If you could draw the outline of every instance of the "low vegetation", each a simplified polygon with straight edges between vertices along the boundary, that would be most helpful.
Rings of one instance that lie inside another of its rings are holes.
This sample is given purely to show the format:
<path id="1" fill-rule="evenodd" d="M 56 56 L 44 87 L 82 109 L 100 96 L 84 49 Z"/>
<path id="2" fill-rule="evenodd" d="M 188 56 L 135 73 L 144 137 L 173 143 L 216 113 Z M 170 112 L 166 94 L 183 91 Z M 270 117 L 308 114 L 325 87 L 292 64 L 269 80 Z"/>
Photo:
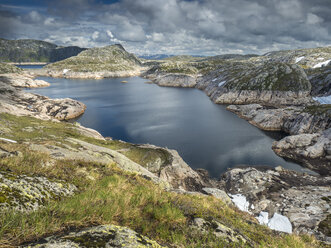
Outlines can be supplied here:
<path id="1" fill-rule="evenodd" d="M 24 71 L 20 68 L 14 65 L 4 63 L 0 63 L 0 74 L 11 73 L 20 73 Z"/>
<path id="2" fill-rule="evenodd" d="M 304 112 L 306 112 L 315 115 L 325 115 L 331 117 L 331 104 L 324 104 L 322 105 L 313 105 L 305 107 Z"/>
<path id="3" fill-rule="evenodd" d="M 82 52 L 76 56 L 57 62 L 48 65 L 44 68 L 58 70 L 70 69 L 71 71 L 78 72 L 114 72 L 132 70 L 137 69 L 141 64 L 140 60 L 134 55 L 129 53 L 120 45 L 114 45 L 101 48 L 93 48 L 86 50 Z"/>
<path id="4" fill-rule="evenodd" d="M 18 117 L 7 114 L 0 114 L 0 137 L 15 139 L 19 143 L 11 143 L 0 141 L 0 148 L 13 154 L 17 151 L 21 154 L 7 157 L 0 160 L 0 173 L 4 171 L 19 175 L 38 176 L 43 176 L 52 180 L 63 180 L 77 186 L 78 191 L 74 196 L 58 200 L 47 201 L 44 207 L 32 212 L 16 212 L 9 210 L 0 210 L 0 247 L 13 247 L 29 241 L 34 241 L 49 235 L 64 233 L 68 231 L 101 224 L 114 224 L 128 227 L 164 245 L 171 247 L 279 247 L 320 247 L 319 243 L 312 237 L 306 235 L 302 236 L 275 233 L 264 226 L 258 225 L 256 220 L 251 216 L 225 204 L 214 197 L 197 195 L 184 195 L 165 191 L 158 185 L 134 173 L 125 172 L 119 169 L 115 163 L 101 164 L 76 160 L 52 159 L 49 155 L 29 150 L 30 143 L 44 143 L 61 142 L 65 145 L 65 138 L 73 137 L 110 148 L 129 152 L 124 154 L 133 159 L 144 162 L 142 154 L 149 156 L 152 150 L 147 149 L 119 141 L 102 141 L 80 135 L 76 130 L 74 124 L 38 120 L 30 117 Z M 211 233 L 203 233 L 191 228 L 190 223 L 194 217 L 199 217 L 209 220 L 216 220 L 238 232 L 248 240 L 247 244 L 231 243 L 225 239 L 216 237 Z M 168 155 L 157 149 L 155 154 L 150 155 L 162 157 L 165 161 Z"/>

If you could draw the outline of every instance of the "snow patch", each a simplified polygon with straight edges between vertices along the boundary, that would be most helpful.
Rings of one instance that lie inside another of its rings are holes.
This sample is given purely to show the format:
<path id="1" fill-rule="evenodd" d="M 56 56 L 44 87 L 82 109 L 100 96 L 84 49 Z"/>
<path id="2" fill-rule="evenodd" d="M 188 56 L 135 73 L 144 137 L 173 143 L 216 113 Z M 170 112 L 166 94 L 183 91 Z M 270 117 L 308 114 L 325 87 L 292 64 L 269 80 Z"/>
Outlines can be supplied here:
<path id="1" fill-rule="evenodd" d="M 289 233 L 292 233 L 292 226 L 288 218 L 285 216 L 275 213 L 273 217 L 270 219 L 268 223 L 268 227 L 273 230 Z"/>
<path id="2" fill-rule="evenodd" d="M 236 195 L 227 194 L 233 199 L 231 199 L 232 201 L 235 205 L 236 206 L 242 211 L 249 212 L 248 207 L 249 209 L 249 202 L 247 201 L 245 196 L 241 194 L 234 194 Z"/>
<path id="3" fill-rule="evenodd" d="M 318 58 L 316 59 L 318 60 L 324 60 L 324 58 L 320 57 Z"/>
<path id="4" fill-rule="evenodd" d="M 6 141 L 12 143 L 18 143 L 16 141 L 9 139 L 4 138 L 0 138 L 0 140 Z"/>
<path id="5" fill-rule="evenodd" d="M 219 83 L 218 86 L 219 87 L 220 87 L 226 83 L 226 81 L 223 81 Z"/>
<path id="6" fill-rule="evenodd" d="M 331 60 L 331 59 L 323 62 L 321 62 L 319 63 L 312 67 L 315 68 L 320 68 L 320 67 L 328 65 Z"/>
<path id="7" fill-rule="evenodd" d="M 214 82 L 219 79 L 217 78 L 215 78 L 211 81 Z"/>
<path id="8" fill-rule="evenodd" d="M 63 74 L 65 74 L 71 69 L 64 69 L 63 72 Z"/>
<path id="9" fill-rule="evenodd" d="M 317 101 L 322 104 L 331 104 L 331 94 L 330 96 L 320 97 L 313 97 L 314 100 Z"/>
<path id="10" fill-rule="evenodd" d="M 295 63 L 297 63 L 301 61 L 301 60 L 305 58 L 305 56 L 300 56 L 302 57 L 299 57 L 295 59 Z"/>
<path id="11" fill-rule="evenodd" d="M 268 216 L 268 212 L 265 212 L 261 211 L 258 217 L 255 218 L 259 221 L 259 223 L 262 225 L 268 225 L 268 219 L 269 221 Z"/>

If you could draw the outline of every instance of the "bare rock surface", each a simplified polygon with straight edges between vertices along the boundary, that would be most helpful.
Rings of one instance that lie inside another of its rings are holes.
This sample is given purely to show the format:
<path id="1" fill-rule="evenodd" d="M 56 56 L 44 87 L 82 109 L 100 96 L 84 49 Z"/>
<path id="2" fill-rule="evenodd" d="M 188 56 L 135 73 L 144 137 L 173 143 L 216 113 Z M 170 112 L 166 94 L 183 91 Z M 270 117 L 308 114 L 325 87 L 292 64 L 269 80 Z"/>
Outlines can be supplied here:
<path id="1" fill-rule="evenodd" d="M 259 215 L 261 211 L 269 213 L 269 216 L 273 216 L 276 213 L 281 214 L 289 218 L 293 227 L 293 231 L 299 233 L 307 233 L 316 235 L 320 239 L 330 242 L 331 240 L 326 231 L 320 231 L 319 225 L 331 212 L 330 204 L 331 196 L 331 177 L 321 177 L 298 173 L 278 167 L 274 170 L 270 169 L 259 170 L 254 168 L 249 167 L 247 168 L 238 168 L 232 169 L 223 174 L 220 187 L 224 189 L 229 194 L 241 194 L 245 196 L 249 203 L 248 210 L 257 216 Z"/>
<path id="2" fill-rule="evenodd" d="M 320 132 L 331 127 L 331 120 L 330 116 L 321 114 L 315 114 L 304 112 L 304 107 L 296 107 L 272 108 L 268 108 L 259 104 L 251 104 L 247 105 L 229 105 L 226 109 L 235 113 L 241 117 L 247 120 L 252 124 L 264 130 L 275 131 L 283 131 L 290 134 L 313 133 Z"/>
<path id="3" fill-rule="evenodd" d="M 15 87 L 28 88 L 46 87 L 51 85 L 49 83 L 43 80 L 41 80 L 33 79 L 33 76 L 29 74 L 17 74 L 11 73 L 13 74 L 1 74 L 0 79 L 1 81 L 6 82 L 6 83 Z"/>
<path id="4" fill-rule="evenodd" d="M 331 175 L 330 169 L 331 167 L 331 127 L 321 133 L 306 134 L 302 134 L 294 135 L 286 137 L 279 141 L 274 141 L 272 148 L 278 155 L 301 162 L 304 166 L 317 172 L 322 175 Z"/>
<path id="5" fill-rule="evenodd" d="M 85 72 L 79 72 L 68 70 L 70 69 L 64 70 L 59 70 L 43 68 L 44 69 L 34 69 L 32 73 L 36 76 L 41 76 L 58 78 L 85 79 L 93 79 L 112 78 L 129 77 L 140 76 L 143 70 L 144 69 L 139 67 L 134 69 L 119 71 L 107 71 Z"/>
<path id="6" fill-rule="evenodd" d="M 0 77 L 0 112 L 10 113 L 14 113 L 20 116 L 26 115 L 27 116 L 33 116 L 42 119 L 51 119 L 66 120 L 78 117 L 79 116 L 84 113 L 86 106 L 82 103 L 78 101 L 68 98 L 64 99 L 52 99 L 36 94 L 29 93 L 17 88 L 12 86 L 7 80 L 7 77 Z"/>
<path id="7" fill-rule="evenodd" d="M 260 64 L 255 64 L 246 62 L 242 63 L 237 62 L 225 64 L 214 70 L 199 78 L 197 88 L 204 90 L 209 97 L 216 103 L 223 104 L 245 104 L 258 103 L 266 105 L 278 106 L 285 105 L 296 105 L 313 102 L 309 95 L 311 88 L 310 83 L 303 69 L 298 66 L 280 62 L 271 62 Z"/>
<path id="8" fill-rule="evenodd" d="M 196 86 L 196 77 L 192 75 L 178 74 L 170 74 L 162 75 L 163 74 L 152 77 L 147 77 L 152 80 L 154 80 L 152 81 L 160 86 L 175 87 L 192 88 Z"/>
<path id="9" fill-rule="evenodd" d="M 230 243 L 235 243 L 246 244 L 249 248 L 250 246 L 248 240 L 242 235 L 239 233 L 224 225 L 217 221 L 213 220 L 206 220 L 202 218 L 195 218 L 191 221 L 191 225 L 190 225 L 193 229 L 198 230 L 201 232 L 210 233 L 210 232 L 217 237 L 220 237 L 225 239 Z"/>
<path id="10" fill-rule="evenodd" d="M 33 211 L 44 205 L 46 201 L 51 200 L 60 199 L 60 198 L 73 195 L 77 189 L 74 185 L 67 183 L 63 181 L 55 180 L 51 181 L 44 177 L 31 177 L 24 175 L 16 175 L 12 173 L 8 172 L 0 171 L 0 210 L 11 209 L 19 211 Z"/>
<path id="11" fill-rule="evenodd" d="M 101 226 L 92 227 L 79 231 L 73 232 L 60 236 L 51 236 L 39 241 L 38 243 L 29 244 L 21 247 L 55 248 L 56 247 L 64 248 L 91 247 L 103 247 L 116 248 L 118 247 L 135 248 L 139 247 L 144 248 L 158 248 L 165 247 L 160 245 L 156 242 L 126 227 L 119 226 L 113 225 L 99 225 Z"/>

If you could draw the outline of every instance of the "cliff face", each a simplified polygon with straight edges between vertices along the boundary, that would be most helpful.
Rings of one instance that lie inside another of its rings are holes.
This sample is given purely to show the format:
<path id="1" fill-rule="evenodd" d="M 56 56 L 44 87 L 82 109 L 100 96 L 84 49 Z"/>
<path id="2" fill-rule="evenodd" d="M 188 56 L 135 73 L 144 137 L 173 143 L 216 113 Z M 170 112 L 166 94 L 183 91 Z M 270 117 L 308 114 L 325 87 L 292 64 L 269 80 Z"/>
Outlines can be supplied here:
<path id="1" fill-rule="evenodd" d="M 10 40 L 0 39 L 0 61 L 3 62 L 49 62 L 53 62 L 65 59 L 72 56 L 76 55 L 86 49 L 75 46 L 63 47 L 47 42 L 38 40 L 25 39 L 23 40 Z"/>

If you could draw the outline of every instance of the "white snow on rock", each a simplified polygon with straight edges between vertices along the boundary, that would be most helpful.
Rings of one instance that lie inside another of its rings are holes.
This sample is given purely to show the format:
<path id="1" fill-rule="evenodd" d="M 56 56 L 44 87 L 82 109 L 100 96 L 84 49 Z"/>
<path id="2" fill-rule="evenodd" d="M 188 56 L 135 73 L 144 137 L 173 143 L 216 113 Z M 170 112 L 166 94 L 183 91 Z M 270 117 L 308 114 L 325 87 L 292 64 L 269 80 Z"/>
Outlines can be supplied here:
<path id="1" fill-rule="evenodd" d="M 220 87 L 226 83 L 226 81 L 223 81 L 219 83 L 218 86 L 219 87 Z"/>
<path id="2" fill-rule="evenodd" d="M 16 141 L 9 139 L 4 138 L 0 138 L 0 140 L 6 141 L 12 143 L 18 143 Z"/>
<path id="3" fill-rule="evenodd" d="M 219 78 L 215 78 L 211 81 L 214 82 Z"/>
<path id="4" fill-rule="evenodd" d="M 268 223 L 268 227 L 273 230 L 289 233 L 292 233 L 292 226 L 288 218 L 285 216 L 275 213 L 273 217 L 270 219 Z"/>
<path id="5" fill-rule="evenodd" d="M 328 65 L 331 60 L 331 59 L 323 62 L 321 62 L 319 63 L 312 67 L 315 68 L 320 68 L 320 67 Z"/>
<path id="6" fill-rule="evenodd" d="M 331 104 L 331 94 L 330 96 L 320 97 L 313 97 L 314 100 L 317 101 L 322 104 Z"/>
<path id="7" fill-rule="evenodd" d="M 297 63 L 301 61 L 301 60 L 305 58 L 305 56 L 300 56 L 302 57 L 299 57 L 295 59 L 295 63 Z"/>
<path id="8" fill-rule="evenodd" d="M 258 217 L 255 218 L 259 221 L 259 223 L 262 225 L 268 225 L 268 220 L 269 222 L 268 216 L 268 212 L 265 212 L 261 211 Z"/>
<path id="9" fill-rule="evenodd" d="M 63 74 L 65 74 L 71 69 L 64 69 L 63 72 Z"/>
<path id="10" fill-rule="evenodd" d="M 241 194 L 234 194 L 236 195 L 227 194 L 233 199 L 231 199 L 232 201 L 235 205 L 236 206 L 242 211 L 249 212 L 249 202 L 247 201 L 245 196 Z"/>

